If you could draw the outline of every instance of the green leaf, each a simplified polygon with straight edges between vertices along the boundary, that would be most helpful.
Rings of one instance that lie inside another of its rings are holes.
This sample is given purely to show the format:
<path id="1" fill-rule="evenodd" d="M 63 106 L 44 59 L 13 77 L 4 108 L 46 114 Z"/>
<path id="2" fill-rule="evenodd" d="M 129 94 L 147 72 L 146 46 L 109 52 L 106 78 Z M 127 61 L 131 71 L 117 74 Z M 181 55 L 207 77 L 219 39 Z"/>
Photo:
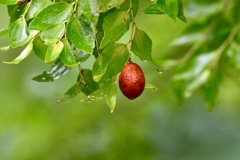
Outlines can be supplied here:
<path id="1" fill-rule="evenodd" d="M 178 1 L 176 0 L 157 0 L 157 4 L 159 9 L 161 9 L 159 10 L 163 12 L 165 11 L 169 16 L 175 20 L 176 20 L 176 18 L 178 14 Z"/>
<path id="2" fill-rule="evenodd" d="M 231 10 L 231 17 L 235 23 L 238 22 L 239 24 L 240 20 L 240 15 L 239 11 L 240 3 L 238 0 L 234 0 L 236 1 L 233 1 L 233 8 Z"/>
<path id="3" fill-rule="evenodd" d="M 102 77 L 105 73 L 107 69 L 108 63 L 106 59 L 102 56 L 100 54 L 100 57 L 99 55 L 94 63 L 92 71 L 93 76 L 93 80 L 96 82 L 99 82 L 100 81 Z"/>
<path id="4" fill-rule="evenodd" d="M 169 16 L 175 20 L 178 14 L 178 2 L 175 0 L 166 0 L 167 4 L 167 7 L 166 12 Z"/>
<path id="5" fill-rule="evenodd" d="M 43 62 L 45 59 L 45 57 L 47 49 L 48 46 L 39 38 L 41 37 L 38 37 L 34 39 L 33 44 L 33 50 L 36 56 L 42 60 Z"/>
<path id="6" fill-rule="evenodd" d="M 101 82 L 105 82 L 109 79 L 115 76 L 119 73 L 120 73 L 122 69 L 127 62 L 129 57 L 129 52 L 127 46 L 124 44 L 111 44 L 104 48 L 104 49 L 101 54 L 107 61 L 108 62 L 108 66 L 106 71 L 104 75 L 101 80 Z"/>
<path id="7" fill-rule="evenodd" d="M 66 67 L 59 59 L 57 62 L 56 60 L 56 64 L 52 66 L 51 70 L 48 72 L 45 71 L 40 75 L 37 76 L 33 78 L 31 79 L 38 82 L 52 82 L 58 79 L 67 74 L 70 70 L 70 68 Z"/>
<path id="8" fill-rule="evenodd" d="M 64 45 L 64 47 L 59 57 L 60 57 L 60 60 L 67 66 L 69 67 L 73 67 L 79 64 L 76 61 L 75 56 L 72 50 L 67 38 L 63 38 L 65 39 L 62 39 L 62 41 Z"/>
<path id="9" fill-rule="evenodd" d="M 179 65 L 173 78 L 174 81 L 175 91 L 180 99 L 184 98 L 183 97 L 187 98 L 191 96 L 193 92 L 200 88 L 201 87 L 206 83 L 208 79 L 211 74 L 211 65 L 215 57 L 215 53 L 216 52 L 212 51 L 208 53 L 203 53 L 194 57 L 187 62 L 181 65 Z"/>
<path id="10" fill-rule="evenodd" d="M 47 43 L 51 42 L 57 39 L 62 39 L 60 38 L 64 35 L 65 29 L 65 25 L 64 23 L 60 23 L 60 24 L 52 26 L 48 28 L 42 32 L 41 33 L 40 35 L 41 39 Z"/>
<path id="11" fill-rule="evenodd" d="M 10 23 L 12 23 L 18 19 L 20 18 L 24 18 L 22 16 L 25 11 L 26 11 L 27 7 L 26 6 L 28 5 L 24 4 L 22 5 L 9 5 L 7 6 L 8 10 L 8 12 L 10 19 Z"/>
<path id="12" fill-rule="evenodd" d="M 59 24 L 69 19 L 72 14 L 73 10 L 73 8 L 71 4 L 64 3 L 60 2 L 57 2 L 47 7 L 38 14 L 32 21 L 29 26 L 30 29 L 40 30 L 41 31 L 45 30 L 49 27 L 53 25 Z"/>
<path id="13" fill-rule="evenodd" d="M 27 19 L 31 19 L 35 17 L 36 17 L 36 15 L 48 6 L 54 3 L 50 2 L 52 1 L 46 0 L 32 0 L 31 4 L 25 17 Z"/>
<path id="14" fill-rule="evenodd" d="M 127 12 L 115 12 L 108 14 L 104 19 L 103 26 L 104 36 L 101 43 L 100 48 L 101 49 L 102 49 L 109 44 L 113 43 L 119 39 L 129 30 L 129 26 L 130 22 L 129 15 Z"/>
<path id="15" fill-rule="evenodd" d="M 27 24 L 24 18 L 20 18 L 13 23 L 12 24 L 9 31 L 9 43 L 12 49 L 13 48 L 20 47 L 20 46 L 24 45 L 25 41 L 28 37 L 27 28 Z"/>
<path id="16" fill-rule="evenodd" d="M 75 49 L 74 51 L 76 60 L 77 63 L 86 61 L 91 55 L 91 54 L 81 51 L 79 51 Z"/>
<path id="17" fill-rule="evenodd" d="M 108 89 L 111 85 L 116 84 L 116 82 L 117 76 L 114 77 L 105 82 L 104 84 L 100 85 L 98 89 L 90 94 L 85 98 L 80 101 L 85 102 L 97 101 L 102 100 L 106 95 Z"/>
<path id="18" fill-rule="evenodd" d="M 226 50 L 223 59 L 222 57 L 222 61 L 227 62 L 227 66 L 231 69 L 229 70 L 233 70 L 236 72 L 240 71 L 240 44 L 235 41 L 233 41 Z M 237 69 L 239 71 L 236 71 Z M 235 68 L 236 70 L 234 70 Z"/>
<path id="19" fill-rule="evenodd" d="M 193 58 L 187 63 L 185 63 L 177 69 L 177 71 L 174 76 L 174 80 L 182 80 L 182 79 L 186 80 L 190 80 L 192 79 L 200 76 L 202 72 L 204 72 L 211 63 L 215 57 L 214 51 L 211 52 L 207 53 L 205 53 L 201 54 Z"/>
<path id="20" fill-rule="evenodd" d="M 193 93 L 193 92 L 199 88 L 204 84 L 205 84 L 208 79 L 210 75 L 210 70 L 206 70 L 202 72 L 199 76 L 195 77 L 194 78 L 187 86 L 184 93 L 185 97 L 187 97 Z"/>
<path id="21" fill-rule="evenodd" d="M 89 95 L 95 91 L 99 88 L 99 84 L 94 81 L 92 77 L 93 77 L 92 75 L 92 71 L 88 69 L 82 69 L 80 75 L 81 79 L 80 80 L 82 86 L 83 86 L 81 91 L 86 95 Z"/>
<path id="22" fill-rule="evenodd" d="M 8 5 L 12 5 L 17 4 L 18 0 L 1 0 L 0 3 L 1 4 Z"/>
<path id="23" fill-rule="evenodd" d="M 184 22 L 187 23 L 187 20 L 184 14 L 183 4 L 182 0 L 178 0 L 178 12 L 177 17 Z"/>
<path id="24" fill-rule="evenodd" d="M 158 91 L 159 89 L 153 85 L 148 82 L 146 82 L 145 85 L 145 89 L 149 89 L 153 91 Z"/>
<path id="25" fill-rule="evenodd" d="M 86 0 L 78 0 L 78 2 L 77 15 L 79 16 L 83 14 L 84 15 L 92 22 L 95 24 L 97 24 L 99 13 L 97 13 L 98 5 L 98 0 L 90 0 L 92 1 Z"/>
<path id="26" fill-rule="evenodd" d="M 62 52 L 64 45 L 61 41 L 57 40 L 53 41 L 52 44 L 51 42 L 47 48 L 45 58 L 45 63 L 49 63 L 52 62 L 57 59 L 61 52 Z"/>
<path id="27" fill-rule="evenodd" d="M 76 96 L 82 91 L 80 90 L 84 87 L 81 85 L 79 84 L 81 83 L 77 83 L 75 84 L 70 88 L 68 90 L 57 102 L 63 102 Z"/>
<path id="28" fill-rule="evenodd" d="M 3 28 L 0 30 L 0 36 L 3 36 L 8 34 L 9 32 L 10 26 L 7 26 Z"/>
<path id="29" fill-rule="evenodd" d="M 117 89 L 116 84 L 112 84 L 107 90 L 106 95 L 106 102 L 108 105 L 110 109 L 110 110 L 112 114 L 114 110 L 116 105 L 117 95 Z"/>
<path id="30" fill-rule="evenodd" d="M 6 64 L 18 64 L 19 63 L 28 56 L 31 52 L 33 48 L 33 44 L 31 41 L 27 46 L 21 53 L 19 56 L 12 61 L 10 62 L 3 62 Z"/>
<path id="31" fill-rule="evenodd" d="M 3 46 L 5 47 L 1 47 L 0 50 L 5 51 L 7 51 L 11 49 L 11 47 L 9 46 Z"/>
<path id="32" fill-rule="evenodd" d="M 130 0 L 125 0 L 125 2 L 119 7 L 121 8 L 117 8 L 116 12 L 117 10 L 117 12 L 128 11 L 130 7 Z M 139 0 L 132 0 L 132 8 L 134 17 L 135 17 L 138 11 L 139 7 Z M 129 14 L 131 14 L 130 11 Z M 130 17 L 131 19 L 131 16 Z"/>
<path id="33" fill-rule="evenodd" d="M 67 31 L 67 35 L 71 42 L 80 50 L 88 53 L 92 53 L 95 44 L 94 43 L 94 35 L 92 30 L 89 24 L 83 21 L 78 20 L 76 17 L 73 17 L 68 24 Z"/>
<path id="34" fill-rule="evenodd" d="M 116 9 L 111 9 L 113 10 L 110 10 L 106 12 L 100 13 L 98 20 L 97 27 L 97 32 L 95 36 L 96 37 L 96 41 L 94 42 L 98 42 L 95 44 L 99 46 L 95 46 L 93 54 L 96 58 L 98 55 L 97 47 L 100 48 L 101 42 L 104 36 L 104 33 L 102 25 L 103 25 L 104 21 L 104 19 L 107 15 L 116 11 Z"/>
<path id="35" fill-rule="evenodd" d="M 206 83 L 203 85 L 202 90 L 203 91 L 202 93 L 204 100 L 205 103 L 208 110 L 211 111 L 212 111 L 213 108 L 217 100 L 218 94 L 219 92 L 219 88 L 221 80 L 221 75 L 219 71 L 217 70 L 213 70 Z"/>
<path id="36" fill-rule="evenodd" d="M 147 7 L 144 11 L 145 14 L 165 14 L 165 12 L 164 12 L 157 7 L 159 6 L 155 3 L 153 3 Z"/>
<path id="37" fill-rule="evenodd" d="M 156 5 L 157 3 L 158 8 L 161 12 L 165 12 L 167 9 L 167 2 L 166 1 L 168 0 L 157 0 Z"/>
<path id="38" fill-rule="evenodd" d="M 122 4 L 125 0 L 101 0 L 99 4 L 98 12 L 105 12 L 109 10 Z"/>
<path id="39" fill-rule="evenodd" d="M 134 36 L 132 43 L 132 49 L 133 53 L 143 60 L 153 61 L 152 60 L 151 54 L 152 50 L 152 41 L 148 35 L 143 31 L 137 28 L 136 28 Z"/>

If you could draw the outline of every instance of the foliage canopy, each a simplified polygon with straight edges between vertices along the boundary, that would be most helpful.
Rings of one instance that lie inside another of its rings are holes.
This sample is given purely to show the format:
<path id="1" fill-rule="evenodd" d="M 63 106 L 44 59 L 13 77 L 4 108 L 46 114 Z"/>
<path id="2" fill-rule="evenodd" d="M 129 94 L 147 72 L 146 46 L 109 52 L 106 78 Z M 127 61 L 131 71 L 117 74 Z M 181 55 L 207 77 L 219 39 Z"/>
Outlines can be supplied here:
<path id="1" fill-rule="evenodd" d="M 187 20 L 184 14 L 184 10 L 196 19 L 190 22 L 180 36 L 175 39 L 171 44 L 177 48 L 184 49 L 186 52 L 178 59 L 167 56 L 166 59 L 157 59 L 152 56 L 152 40 L 145 31 L 141 30 L 135 22 L 135 17 L 139 12 L 139 0 L 55 0 L 51 1 L 47 0 L 2 0 L 0 3 L 7 6 L 10 19 L 10 24 L 0 31 L 0 36 L 8 35 L 9 45 L 0 49 L 3 51 L 24 46 L 25 48 L 17 58 L 10 62 L 3 62 L 7 64 L 18 64 L 24 59 L 33 51 L 37 57 L 45 63 L 51 64 L 52 68 L 33 78 L 33 80 L 40 82 L 52 82 L 67 74 L 74 67 L 79 67 L 79 74 L 77 75 L 76 82 L 64 95 L 59 101 L 60 102 L 70 99 L 80 93 L 87 95 L 82 101 L 86 102 L 98 100 L 105 98 L 112 112 L 114 110 L 116 103 L 117 90 L 116 83 L 118 75 L 124 66 L 129 60 L 133 54 L 140 58 L 141 60 L 151 62 L 158 68 L 162 70 L 174 69 L 173 82 L 173 88 L 180 102 L 197 90 L 201 90 L 205 102 L 208 109 L 212 109 L 216 101 L 221 78 L 225 74 L 230 75 L 235 79 L 239 81 L 239 77 L 237 73 L 240 69 L 239 56 L 240 45 L 239 40 L 240 18 L 240 12 L 238 11 L 240 4 L 239 0 L 226 0 L 221 3 L 216 0 L 210 2 L 205 0 L 200 2 L 193 1 L 189 1 L 185 8 L 182 0 L 153 0 L 143 12 L 147 14 L 167 15 L 175 21 L 178 19 L 186 23 Z M 86 63 L 93 54 L 95 61 L 92 65 L 92 70 L 80 67 L 82 63 Z M 118 40 L 128 32 L 130 30 L 129 43 L 125 44 L 119 43 Z M 147 82 L 146 88 L 157 89 Z M 209 7 L 208 12 L 202 12 L 202 7 Z"/>

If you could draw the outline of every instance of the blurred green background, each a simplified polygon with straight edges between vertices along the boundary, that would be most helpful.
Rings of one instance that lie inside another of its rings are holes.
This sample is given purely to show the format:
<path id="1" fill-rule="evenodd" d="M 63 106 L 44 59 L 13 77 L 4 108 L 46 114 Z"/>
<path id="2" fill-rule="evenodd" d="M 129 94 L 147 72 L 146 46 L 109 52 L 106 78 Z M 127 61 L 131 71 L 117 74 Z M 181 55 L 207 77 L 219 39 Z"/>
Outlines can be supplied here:
<path id="1" fill-rule="evenodd" d="M 0 62 L 0 160 L 69 160 L 76 159 L 111 160 L 115 159 L 136 160 L 217 160 L 235 160 L 240 159 L 240 88 L 236 83 L 225 77 L 216 106 L 212 112 L 208 112 L 198 93 L 185 101 L 183 105 L 179 106 L 171 87 L 171 71 L 167 71 L 162 74 L 158 74 L 157 70 L 151 63 L 143 62 L 136 58 L 133 60 L 141 65 L 146 75 L 147 80 L 159 88 L 158 92 L 146 90 L 139 98 L 133 101 L 127 100 L 119 91 L 116 109 L 112 115 L 104 101 L 85 103 L 80 102 L 82 95 L 63 103 L 55 103 L 75 81 L 77 76 L 77 70 L 73 70 L 66 76 L 52 83 L 39 83 L 31 80 L 32 77 L 51 67 L 41 61 L 32 53 L 30 56 L 18 65 L 7 65 Z M 145 15 L 139 11 L 136 21 L 139 28 L 146 31 L 153 41 L 153 57 L 159 57 L 164 56 L 169 48 L 168 44 L 187 25 L 179 21 L 174 21 L 166 16 Z M 9 61 L 15 58 L 22 48 L 0 53 L 0 61 Z M 6 26 L 9 20 L 5 6 L 0 6 L 0 28 Z M 0 46 L 7 45 L 7 37 L 0 37 Z M 140 11 L 146 6 L 148 2 L 141 2 Z M 91 69 L 92 64 L 83 64 Z"/>

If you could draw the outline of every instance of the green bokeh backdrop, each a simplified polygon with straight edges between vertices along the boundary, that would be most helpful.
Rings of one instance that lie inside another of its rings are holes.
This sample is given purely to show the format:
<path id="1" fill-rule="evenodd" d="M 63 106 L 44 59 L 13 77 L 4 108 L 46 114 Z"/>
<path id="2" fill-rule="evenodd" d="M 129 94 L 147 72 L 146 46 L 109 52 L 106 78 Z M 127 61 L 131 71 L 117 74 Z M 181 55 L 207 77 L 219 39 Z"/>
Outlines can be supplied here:
<path id="1" fill-rule="evenodd" d="M 0 160 L 7 160 L 70 160 L 74 159 L 113 160 L 146 160 L 211 160 L 215 159 L 222 160 L 233 160 L 240 159 L 240 98 L 240 87 L 229 79 L 225 78 L 221 88 L 217 104 L 212 112 L 207 111 L 198 93 L 187 99 L 183 105 L 179 106 L 172 91 L 170 78 L 171 70 L 159 74 L 154 66 L 147 62 L 143 62 L 135 57 L 133 59 L 142 66 L 147 80 L 159 88 L 158 92 L 146 90 L 139 98 L 133 101 L 128 100 L 118 92 L 117 107 L 112 115 L 104 101 L 85 103 L 80 102 L 82 95 L 63 103 L 56 103 L 57 99 L 75 82 L 78 70 L 72 70 L 68 75 L 53 83 L 39 83 L 31 80 L 32 77 L 51 67 L 41 62 L 33 53 L 18 65 L 7 65 L 0 62 Z M 153 57 L 163 57 L 169 48 L 168 43 L 187 25 L 179 21 L 174 21 L 166 16 L 145 15 L 140 12 L 136 18 L 136 22 L 139 28 L 146 31 L 153 41 Z M 19 54 L 22 48 L 0 53 L 0 61 L 10 61 Z M 8 24 L 8 19 L 6 7 L 0 5 L 0 29 Z M 7 45 L 7 37 L 1 37 L 0 46 Z M 141 1 L 140 11 L 145 7 L 147 2 Z M 89 63 L 85 67 L 91 68 L 93 64 Z"/>

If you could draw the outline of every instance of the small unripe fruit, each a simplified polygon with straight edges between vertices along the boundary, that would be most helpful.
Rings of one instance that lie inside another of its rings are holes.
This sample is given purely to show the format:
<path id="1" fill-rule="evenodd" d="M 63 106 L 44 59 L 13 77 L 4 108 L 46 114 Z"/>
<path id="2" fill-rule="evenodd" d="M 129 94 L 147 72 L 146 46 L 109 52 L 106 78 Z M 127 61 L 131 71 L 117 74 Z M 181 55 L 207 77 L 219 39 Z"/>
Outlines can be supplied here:
<path id="1" fill-rule="evenodd" d="M 132 100 L 136 98 L 141 95 L 145 87 L 145 79 L 144 74 L 142 70 L 137 64 L 133 63 L 129 63 L 125 65 L 120 74 L 119 79 L 119 86 L 121 91 L 128 99 Z"/>

